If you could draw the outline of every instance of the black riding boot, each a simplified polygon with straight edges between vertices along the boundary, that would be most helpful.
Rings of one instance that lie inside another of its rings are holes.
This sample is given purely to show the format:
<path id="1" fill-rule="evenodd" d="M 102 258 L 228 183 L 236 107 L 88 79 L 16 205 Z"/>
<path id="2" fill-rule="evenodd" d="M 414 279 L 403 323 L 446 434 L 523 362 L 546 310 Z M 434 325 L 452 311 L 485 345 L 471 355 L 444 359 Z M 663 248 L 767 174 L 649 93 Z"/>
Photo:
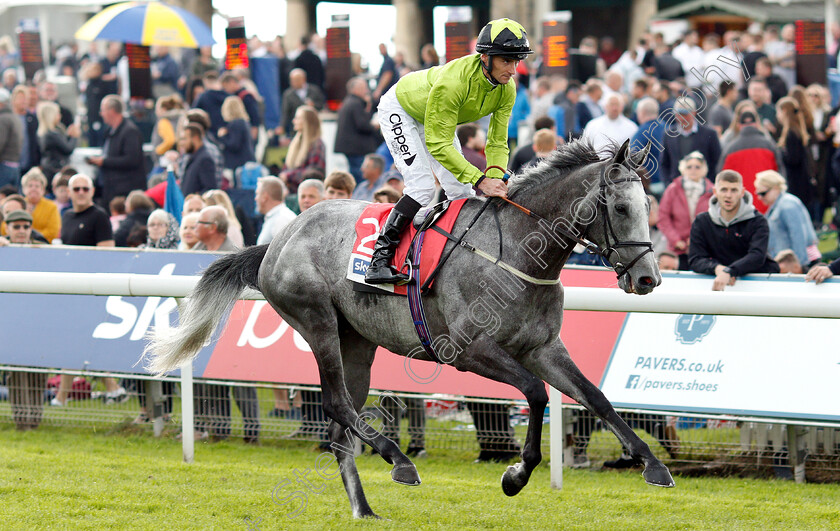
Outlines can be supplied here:
<path id="1" fill-rule="evenodd" d="M 404 196 L 399 200 L 390 214 L 375 244 L 371 262 L 365 276 L 365 281 L 370 284 L 399 284 L 408 280 L 408 275 L 401 273 L 391 265 L 395 252 L 400 242 L 400 236 L 405 226 L 409 224 L 419 210 L 420 205 L 408 196 Z"/>

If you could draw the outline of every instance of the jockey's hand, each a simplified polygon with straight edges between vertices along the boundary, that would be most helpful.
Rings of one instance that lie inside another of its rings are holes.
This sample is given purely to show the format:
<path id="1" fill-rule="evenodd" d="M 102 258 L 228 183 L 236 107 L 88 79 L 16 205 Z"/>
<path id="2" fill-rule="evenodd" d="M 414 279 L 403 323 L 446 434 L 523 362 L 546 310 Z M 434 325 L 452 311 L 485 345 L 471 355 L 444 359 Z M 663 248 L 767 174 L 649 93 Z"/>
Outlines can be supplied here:
<path id="1" fill-rule="evenodd" d="M 482 191 L 485 196 L 506 197 L 507 189 L 507 184 L 502 179 L 488 178 L 484 178 L 478 186 L 478 189 Z"/>

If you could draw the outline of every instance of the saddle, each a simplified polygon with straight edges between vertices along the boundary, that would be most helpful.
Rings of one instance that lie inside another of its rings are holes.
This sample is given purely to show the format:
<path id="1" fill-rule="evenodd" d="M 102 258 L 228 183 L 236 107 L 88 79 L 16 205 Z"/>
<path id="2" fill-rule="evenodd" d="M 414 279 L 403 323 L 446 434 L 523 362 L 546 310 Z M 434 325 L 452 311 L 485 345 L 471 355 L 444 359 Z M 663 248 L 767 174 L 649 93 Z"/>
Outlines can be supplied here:
<path id="1" fill-rule="evenodd" d="M 423 286 L 424 293 L 430 289 L 441 263 L 441 259 L 445 245 L 452 237 L 451 232 L 466 199 L 446 201 L 433 206 L 420 226 L 411 226 L 403 237 L 394 257 L 393 265 L 402 271 L 410 274 L 414 283 L 418 278 Z M 350 256 L 346 278 L 353 282 L 354 291 L 383 294 L 407 295 L 406 285 L 395 286 L 386 284 L 369 285 L 364 282 L 365 273 L 369 266 L 374 244 L 378 236 L 380 228 L 386 221 L 394 205 L 374 203 L 366 207 L 356 222 L 356 236 Z"/>

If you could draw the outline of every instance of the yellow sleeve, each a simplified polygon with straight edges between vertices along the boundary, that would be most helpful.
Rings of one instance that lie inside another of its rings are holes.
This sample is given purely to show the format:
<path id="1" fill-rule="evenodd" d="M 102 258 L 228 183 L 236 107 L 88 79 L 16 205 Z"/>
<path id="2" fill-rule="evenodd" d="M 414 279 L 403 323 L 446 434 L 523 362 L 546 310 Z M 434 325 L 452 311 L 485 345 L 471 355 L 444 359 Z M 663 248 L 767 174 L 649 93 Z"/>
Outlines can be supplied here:
<path id="1" fill-rule="evenodd" d="M 455 82 L 447 83 L 440 80 L 432 88 L 426 107 L 425 122 L 426 145 L 431 155 L 459 181 L 466 184 L 475 184 L 483 175 L 481 171 L 466 160 L 453 144 L 458 123 L 458 112 L 463 103 L 460 93 L 464 88 Z"/>
<path id="2" fill-rule="evenodd" d="M 163 118 L 157 121 L 157 131 L 162 140 L 155 148 L 155 151 L 157 155 L 161 156 L 174 147 L 176 141 L 174 129 L 170 120 Z"/>

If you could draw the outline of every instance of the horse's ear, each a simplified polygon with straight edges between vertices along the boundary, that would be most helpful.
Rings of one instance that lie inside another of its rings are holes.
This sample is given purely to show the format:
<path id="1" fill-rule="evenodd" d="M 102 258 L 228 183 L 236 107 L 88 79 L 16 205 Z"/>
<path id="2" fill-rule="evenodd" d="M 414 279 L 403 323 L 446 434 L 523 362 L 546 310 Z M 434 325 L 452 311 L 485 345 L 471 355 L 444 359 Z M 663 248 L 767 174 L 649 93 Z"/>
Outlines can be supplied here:
<path id="1" fill-rule="evenodd" d="M 630 143 L 629 139 L 623 143 L 617 151 L 613 160 L 613 164 L 618 165 L 622 165 L 626 162 L 627 158 L 629 143 Z"/>
<path id="2" fill-rule="evenodd" d="M 635 154 L 631 155 L 629 161 L 631 166 L 634 170 L 644 166 L 646 160 L 650 152 L 652 143 L 648 142 L 642 149 Z"/>

